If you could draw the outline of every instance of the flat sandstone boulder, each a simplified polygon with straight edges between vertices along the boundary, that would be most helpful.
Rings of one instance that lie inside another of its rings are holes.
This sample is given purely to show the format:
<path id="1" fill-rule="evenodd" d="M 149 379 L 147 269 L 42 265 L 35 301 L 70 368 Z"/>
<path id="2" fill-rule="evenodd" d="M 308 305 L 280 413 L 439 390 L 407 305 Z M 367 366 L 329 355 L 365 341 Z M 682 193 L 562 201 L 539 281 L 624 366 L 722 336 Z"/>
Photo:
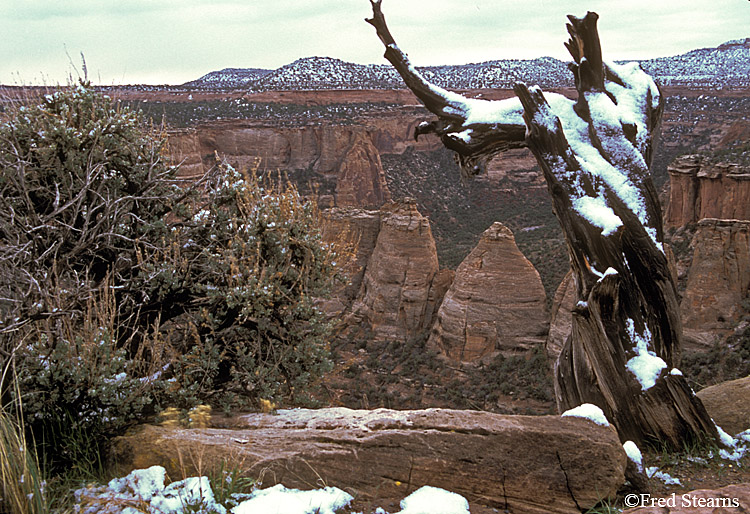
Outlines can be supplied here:
<path id="1" fill-rule="evenodd" d="M 710 386 L 698 392 L 697 395 L 703 403 L 706 409 L 717 425 L 731 435 L 750 429 L 750 376 Z"/>
<path id="2" fill-rule="evenodd" d="M 364 499 L 402 498 L 422 486 L 429 485 L 461 494 L 473 504 L 508 510 L 515 513 L 578 513 L 593 506 L 602 498 L 613 496 L 623 483 L 627 458 L 614 429 L 583 418 L 550 416 L 508 416 L 475 411 L 436 409 L 406 411 L 330 408 L 317 410 L 300 409 L 281 410 L 276 414 L 253 414 L 232 418 L 225 428 L 187 429 L 146 425 L 115 441 L 112 458 L 123 475 L 131 470 L 156 465 L 164 466 L 173 479 L 202 474 L 226 461 L 225 469 L 237 467 L 261 482 L 264 488 L 281 482 L 288 487 L 305 489 L 336 486 Z"/>

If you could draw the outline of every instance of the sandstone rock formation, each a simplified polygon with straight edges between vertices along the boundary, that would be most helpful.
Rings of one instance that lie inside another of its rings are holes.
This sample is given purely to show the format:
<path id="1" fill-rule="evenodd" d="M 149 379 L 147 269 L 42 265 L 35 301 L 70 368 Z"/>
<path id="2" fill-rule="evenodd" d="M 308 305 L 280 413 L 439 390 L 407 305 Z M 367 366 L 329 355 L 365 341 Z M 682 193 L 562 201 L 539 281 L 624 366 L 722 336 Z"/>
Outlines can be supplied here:
<path id="1" fill-rule="evenodd" d="M 347 282 L 338 286 L 332 295 L 333 299 L 326 308 L 329 312 L 338 314 L 349 308 L 359 292 L 364 274 L 375 247 L 380 228 L 380 212 L 376 210 L 368 210 L 350 207 L 326 209 L 323 213 L 324 222 L 323 231 L 323 237 L 325 241 L 342 246 L 344 251 L 352 253 L 348 266 L 343 270 L 347 277 Z"/>
<path id="2" fill-rule="evenodd" d="M 369 133 L 354 133 L 350 145 L 346 150 L 338 168 L 335 195 L 335 201 L 337 206 L 380 206 L 391 198 L 386 182 L 385 175 L 381 162 L 379 153 L 373 144 Z"/>
<path id="3" fill-rule="evenodd" d="M 439 349 L 450 359 L 471 362 L 498 352 L 509 354 L 529 349 L 544 342 L 549 323 L 545 292 L 538 272 L 517 247 L 512 232 L 501 223 L 496 222 L 482 234 L 478 244 L 457 268 L 455 278 L 440 307 L 428 344 Z"/>
<path id="4" fill-rule="evenodd" d="M 681 302 L 681 314 L 686 334 L 686 347 L 699 348 L 701 343 L 710 345 L 713 341 L 713 335 L 732 329 L 746 312 L 742 304 L 750 294 L 750 221 L 704 219 L 699 222 L 693 241 L 694 251 L 692 262 L 688 275 L 687 286 Z"/>
<path id="5" fill-rule="evenodd" d="M 687 155 L 677 158 L 668 168 L 671 183 L 670 197 L 665 219 L 667 227 L 677 227 L 706 218 L 716 218 L 750 220 L 750 169 L 731 163 L 717 163 L 709 164 L 701 155 Z"/>
<path id="6" fill-rule="evenodd" d="M 731 435 L 735 435 L 742 431 L 750 429 L 750 377 L 745 377 L 705 388 L 697 393 L 707 410 L 718 426 Z"/>
<path id="7" fill-rule="evenodd" d="M 343 206 L 378 207 L 390 198 L 378 152 L 373 143 L 372 133 L 368 127 L 355 125 L 309 125 L 292 128 L 273 126 L 246 120 L 232 120 L 201 124 L 194 128 L 173 131 L 170 135 L 170 151 L 177 162 L 184 161 L 183 174 L 196 175 L 215 163 L 215 154 L 237 167 L 265 171 L 282 171 L 290 173 L 301 188 L 315 189 L 321 197 L 329 198 L 331 206 Z"/>
<path id="8" fill-rule="evenodd" d="M 520 514 L 578 513 L 594 506 L 600 499 L 613 496 L 624 482 L 625 454 L 614 430 L 581 418 L 549 416 L 506 416 L 482 412 L 433 409 L 422 411 L 353 411 L 348 409 L 296 410 L 279 411 L 278 415 L 254 414 L 237 418 L 232 429 L 181 429 L 147 426 L 114 441 L 113 455 L 121 468 L 117 470 L 121 476 L 133 469 L 157 465 L 165 466 L 170 476 L 190 476 L 226 462 L 225 469 L 236 467 L 258 480 L 266 487 L 282 482 L 285 486 L 306 489 L 333 485 L 363 498 L 400 498 L 426 484 L 460 493 L 471 502 Z"/>
<path id="9" fill-rule="evenodd" d="M 435 305 L 434 292 L 430 303 L 432 285 L 439 270 L 436 249 L 430 226 L 429 220 L 419 213 L 412 198 L 384 205 L 380 212 L 380 229 L 377 240 L 363 277 L 361 288 L 352 308 L 354 315 L 369 324 L 376 339 L 404 340 L 415 336 L 430 326 L 434 314 L 428 311 L 428 304 Z"/>
<path id="10" fill-rule="evenodd" d="M 697 490 L 676 494 L 673 501 L 671 496 L 665 499 L 665 506 L 652 506 L 638 507 L 624 510 L 622 514 L 738 514 L 750 511 L 750 484 L 744 483 L 731 485 L 713 490 Z M 737 508 L 731 505 L 736 498 Z"/>

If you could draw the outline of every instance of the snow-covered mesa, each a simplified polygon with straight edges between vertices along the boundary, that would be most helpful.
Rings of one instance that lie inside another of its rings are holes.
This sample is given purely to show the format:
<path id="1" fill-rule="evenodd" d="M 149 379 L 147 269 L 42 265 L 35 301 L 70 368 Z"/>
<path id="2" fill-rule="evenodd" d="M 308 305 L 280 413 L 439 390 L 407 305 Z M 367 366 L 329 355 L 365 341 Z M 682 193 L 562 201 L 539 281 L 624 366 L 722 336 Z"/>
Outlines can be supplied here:
<path id="1" fill-rule="evenodd" d="M 212 88 L 242 88 L 254 91 L 271 90 L 351 89 L 388 89 L 405 87 L 395 70 L 388 64 L 362 65 L 327 57 L 307 57 L 273 70 L 230 68 L 212 72 L 184 85 L 189 87 Z M 714 87 L 750 87 L 750 40 L 728 41 L 716 48 L 699 49 L 677 56 L 637 61 L 644 70 L 662 85 Z M 463 89 L 501 88 L 510 89 L 516 83 L 537 84 L 544 88 L 573 87 L 573 78 L 563 61 L 549 57 L 541 57 L 536 59 L 508 59 L 461 65 L 424 67 L 419 69 L 429 81 L 441 87 Z M 607 42 L 603 41 L 605 53 L 607 49 Z"/>

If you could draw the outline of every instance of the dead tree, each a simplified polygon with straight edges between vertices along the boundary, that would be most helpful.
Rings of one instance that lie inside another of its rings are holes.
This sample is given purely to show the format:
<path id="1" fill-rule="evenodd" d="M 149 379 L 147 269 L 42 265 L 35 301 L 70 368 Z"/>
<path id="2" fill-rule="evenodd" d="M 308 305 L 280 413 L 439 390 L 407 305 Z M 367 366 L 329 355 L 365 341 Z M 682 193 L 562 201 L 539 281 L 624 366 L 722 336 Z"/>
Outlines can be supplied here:
<path id="1" fill-rule="evenodd" d="M 426 82 L 395 43 L 381 11 L 381 0 L 372 0 L 373 18 L 368 20 L 386 47 L 385 55 L 410 88 L 438 120 L 421 124 L 414 137 L 427 132 L 437 133 L 447 148 L 455 151 L 464 175 L 478 174 L 491 157 L 510 148 L 528 146 L 538 160 L 553 200 L 553 207 L 564 233 L 577 287 L 578 304 L 573 314 L 573 328 L 556 365 L 555 388 L 558 409 L 562 411 L 589 402 L 601 407 L 622 438 L 640 443 L 656 440 L 678 448 L 693 439 L 709 437 L 719 441 L 716 426 L 677 368 L 680 359 L 681 327 L 677 295 L 664 251 L 661 210 L 650 174 L 653 140 L 663 109 L 663 100 L 656 84 L 635 64 L 621 66 L 603 63 L 594 12 L 582 18 L 569 17 L 570 40 L 565 44 L 574 60 L 570 65 L 578 93 L 577 101 L 521 84 L 514 88 L 518 98 L 500 101 L 469 99 Z"/>

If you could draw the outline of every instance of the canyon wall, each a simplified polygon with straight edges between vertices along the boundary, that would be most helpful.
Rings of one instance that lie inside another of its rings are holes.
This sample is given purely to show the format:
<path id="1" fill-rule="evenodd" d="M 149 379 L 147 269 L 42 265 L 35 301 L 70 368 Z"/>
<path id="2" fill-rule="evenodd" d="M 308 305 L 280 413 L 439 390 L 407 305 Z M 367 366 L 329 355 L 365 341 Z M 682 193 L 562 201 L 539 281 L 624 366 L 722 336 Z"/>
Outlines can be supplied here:
<path id="1" fill-rule="evenodd" d="M 665 218 L 667 227 L 679 227 L 708 218 L 750 220 L 750 169 L 735 163 L 711 163 L 702 155 L 686 155 L 678 158 L 667 168 L 670 178 L 670 196 Z"/>
<path id="2" fill-rule="evenodd" d="M 681 311 L 687 349 L 708 350 L 718 336 L 724 335 L 737 326 L 748 309 L 746 303 L 750 295 L 750 221 L 742 220 L 727 220 L 709 218 L 699 221 L 693 241 L 693 252 L 692 263 L 688 272 L 687 283 L 681 304 Z"/>
<path id="3" fill-rule="evenodd" d="M 200 124 L 193 128 L 172 130 L 169 135 L 170 153 L 175 161 L 181 163 L 181 176 L 199 176 L 216 163 L 217 158 L 224 159 L 234 166 L 247 169 L 256 169 L 261 172 L 280 171 L 287 173 L 304 192 L 316 191 L 322 207 L 347 206 L 377 208 L 391 199 L 380 160 L 380 153 L 403 153 L 408 147 L 418 151 L 435 150 L 441 146 L 437 138 L 429 135 L 414 141 L 413 132 L 419 121 L 415 116 L 393 116 L 367 120 L 358 124 L 308 124 L 294 127 L 276 126 L 248 120 L 228 120 Z"/>

